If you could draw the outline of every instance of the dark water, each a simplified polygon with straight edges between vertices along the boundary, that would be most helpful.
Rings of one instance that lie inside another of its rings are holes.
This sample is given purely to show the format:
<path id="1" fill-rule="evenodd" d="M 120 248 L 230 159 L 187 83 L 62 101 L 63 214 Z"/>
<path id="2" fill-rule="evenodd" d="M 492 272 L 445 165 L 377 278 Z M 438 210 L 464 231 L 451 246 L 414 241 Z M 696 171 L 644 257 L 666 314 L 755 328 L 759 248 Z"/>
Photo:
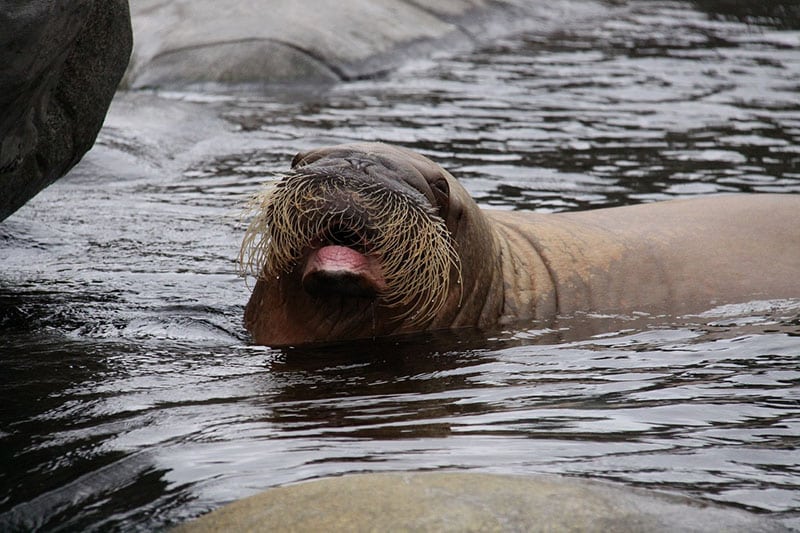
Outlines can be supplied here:
<path id="1" fill-rule="evenodd" d="M 800 300 L 751 302 L 692 317 L 571 317 L 565 329 L 441 334 L 316 349 L 274 350 L 250 345 L 240 323 L 249 288 L 234 272 L 242 226 L 236 217 L 243 202 L 272 172 L 285 169 L 295 151 L 356 139 L 396 142 L 424 152 L 458 175 L 482 205 L 508 209 L 575 210 L 731 191 L 800 193 L 800 33 L 795 8 L 769 3 L 760 10 L 722 12 L 736 3 L 633 2 L 619 6 L 585 5 L 574 22 L 550 21 L 548 27 L 471 52 L 418 61 L 384 79 L 354 82 L 325 90 L 256 95 L 121 94 L 96 149 L 79 168 L 0 225 L 0 530 L 149 530 L 163 528 L 271 486 L 349 472 L 442 468 L 510 473 L 557 473 L 611 480 L 693 496 L 774 516 L 800 530 Z M 609 332 L 591 337 L 582 333 L 587 325 Z"/>

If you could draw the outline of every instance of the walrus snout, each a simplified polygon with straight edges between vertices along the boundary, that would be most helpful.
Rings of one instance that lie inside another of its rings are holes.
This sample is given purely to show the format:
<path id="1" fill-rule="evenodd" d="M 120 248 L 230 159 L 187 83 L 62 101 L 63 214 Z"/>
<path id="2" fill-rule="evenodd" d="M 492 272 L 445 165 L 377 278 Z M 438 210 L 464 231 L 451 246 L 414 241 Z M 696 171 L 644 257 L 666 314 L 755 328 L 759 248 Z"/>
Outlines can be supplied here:
<path id="1" fill-rule="evenodd" d="M 317 150 L 296 156 L 291 169 L 276 183 L 256 194 L 250 204 L 255 214 L 243 238 L 239 264 L 258 278 L 257 287 L 277 296 L 290 309 L 306 309 L 329 320 L 360 327 L 365 316 L 376 313 L 396 324 L 411 328 L 434 320 L 441 309 L 453 301 L 451 286 L 461 291 L 461 268 L 453 237 L 443 214 L 448 212 L 450 186 L 445 171 L 428 160 L 387 145 L 369 143 Z"/>

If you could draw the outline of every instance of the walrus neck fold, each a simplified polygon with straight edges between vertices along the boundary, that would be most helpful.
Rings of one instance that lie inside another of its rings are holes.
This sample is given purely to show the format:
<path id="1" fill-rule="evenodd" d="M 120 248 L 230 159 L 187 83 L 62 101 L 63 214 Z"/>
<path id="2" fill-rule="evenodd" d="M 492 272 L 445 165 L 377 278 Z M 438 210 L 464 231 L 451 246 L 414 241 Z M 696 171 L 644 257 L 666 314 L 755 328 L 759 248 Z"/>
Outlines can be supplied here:
<path id="1" fill-rule="evenodd" d="M 444 312 L 433 321 L 430 328 L 453 327 L 481 327 L 496 323 L 503 311 L 502 249 L 487 219 L 463 187 L 451 176 L 447 173 L 450 189 L 448 225 L 456 243 L 455 247 L 462 264 L 460 290 L 458 294 L 452 294 Z"/>
<path id="2" fill-rule="evenodd" d="M 507 296 L 503 298 L 503 308 L 498 323 L 508 323 L 535 319 L 542 320 L 549 320 L 557 314 L 559 310 L 556 286 L 547 263 L 534 238 L 535 230 L 521 232 L 517 225 L 505 223 L 505 213 L 487 210 L 483 213 L 491 222 L 500 251 L 500 266 L 499 271 L 503 280 L 502 291 Z"/>

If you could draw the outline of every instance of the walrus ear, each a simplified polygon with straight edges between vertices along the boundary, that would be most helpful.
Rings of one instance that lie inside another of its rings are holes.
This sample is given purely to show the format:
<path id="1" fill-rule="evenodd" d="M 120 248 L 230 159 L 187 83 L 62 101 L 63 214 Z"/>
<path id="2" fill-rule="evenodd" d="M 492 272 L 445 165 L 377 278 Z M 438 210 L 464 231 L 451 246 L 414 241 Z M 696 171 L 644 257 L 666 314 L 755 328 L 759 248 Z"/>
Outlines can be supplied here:
<path id="1" fill-rule="evenodd" d="M 445 221 L 449 213 L 449 203 L 450 189 L 446 178 L 440 175 L 430 183 L 431 190 L 438 205 L 439 214 Z"/>

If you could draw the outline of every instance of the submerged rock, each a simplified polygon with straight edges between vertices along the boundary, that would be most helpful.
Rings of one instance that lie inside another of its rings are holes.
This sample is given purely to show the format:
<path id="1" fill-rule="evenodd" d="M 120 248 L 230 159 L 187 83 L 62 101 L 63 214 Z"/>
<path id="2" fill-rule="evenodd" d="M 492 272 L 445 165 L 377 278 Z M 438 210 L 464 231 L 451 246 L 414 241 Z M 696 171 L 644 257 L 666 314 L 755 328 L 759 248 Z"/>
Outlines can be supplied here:
<path id="1" fill-rule="evenodd" d="M 353 475 L 319 480 L 273 489 L 229 505 L 178 528 L 181 532 L 237 531 L 611 531 L 619 532 L 650 531 L 730 531 L 753 532 L 786 531 L 782 525 L 746 512 L 712 505 L 686 498 L 599 482 L 548 476 L 515 476 L 468 473 L 392 473 Z"/>

